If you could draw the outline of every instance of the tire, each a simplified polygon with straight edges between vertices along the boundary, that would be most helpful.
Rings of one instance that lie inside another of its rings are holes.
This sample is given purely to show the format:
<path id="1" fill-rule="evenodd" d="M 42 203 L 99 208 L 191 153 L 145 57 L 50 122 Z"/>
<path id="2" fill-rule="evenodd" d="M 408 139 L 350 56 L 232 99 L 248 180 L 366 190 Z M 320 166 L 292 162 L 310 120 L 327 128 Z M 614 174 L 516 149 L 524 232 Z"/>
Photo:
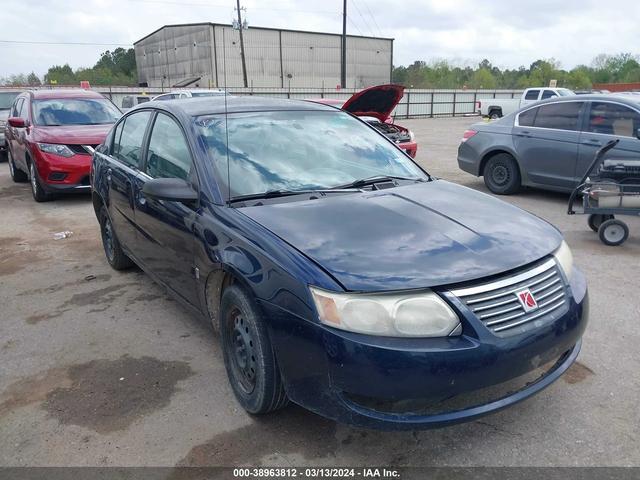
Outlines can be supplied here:
<path id="1" fill-rule="evenodd" d="M 12 180 L 16 183 L 22 183 L 28 181 L 28 175 L 24 172 L 16 167 L 10 150 L 7 150 L 7 158 L 9 166 L 9 169 Z"/>
<path id="2" fill-rule="evenodd" d="M 603 222 L 614 218 L 614 216 L 612 215 L 594 214 L 590 214 L 588 218 L 588 224 L 591 230 L 598 232 L 600 226 Z"/>
<path id="3" fill-rule="evenodd" d="M 493 193 L 500 195 L 507 195 L 515 193 L 521 188 L 521 177 L 517 163 L 513 157 L 507 153 L 500 153 L 490 158 L 486 164 L 483 171 L 484 181 L 488 189 Z"/>
<path id="4" fill-rule="evenodd" d="M 245 410 L 252 414 L 264 414 L 286 407 L 288 401 L 265 323 L 253 299 L 237 285 L 232 285 L 224 289 L 221 300 L 220 317 L 220 330 L 225 366 L 230 384 L 238 401 Z"/>
<path id="5" fill-rule="evenodd" d="M 489 118 L 493 120 L 494 120 L 498 119 L 502 117 L 501 111 L 496 109 L 489 111 Z"/>
<path id="6" fill-rule="evenodd" d="M 34 162 L 30 160 L 28 164 L 29 168 L 29 176 L 31 187 L 33 197 L 36 202 L 46 202 L 52 199 L 52 195 L 46 192 L 43 188 Z"/>
<path id="7" fill-rule="evenodd" d="M 599 227 L 598 234 L 600 239 L 605 245 L 612 246 L 618 246 L 622 244 L 627 240 L 629 233 L 629 229 L 625 223 L 616 219 L 610 219 L 603 222 Z"/>
<path id="8" fill-rule="evenodd" d="M 116 270 L 126 270 L 134 265 L 133 261 L 124 253 L 118 240 L 105 207 L 102 206 L 99 213 L 99 220 L 101 232 L 101 236 L 106 258 L 110 266 Z"/>
<path id="9" fill-rule="evenodd" d="M 0 150 L 0 163 L 6 161 L 8 157 L 8 148 L 7 150 L 6 146 L 4 150 Z"/>

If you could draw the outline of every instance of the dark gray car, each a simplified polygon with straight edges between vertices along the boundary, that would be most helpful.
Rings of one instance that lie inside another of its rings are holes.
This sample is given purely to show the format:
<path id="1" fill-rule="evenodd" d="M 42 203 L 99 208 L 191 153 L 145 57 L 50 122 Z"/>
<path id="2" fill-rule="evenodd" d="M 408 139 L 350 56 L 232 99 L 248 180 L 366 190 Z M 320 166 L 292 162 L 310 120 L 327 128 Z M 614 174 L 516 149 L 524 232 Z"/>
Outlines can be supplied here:
<path id="1" fill-rule="evenodd" d="M 596 151 L 610 139 L 621 139 L 616 148 L 608 153 L 607 157 L 640 159 L 640 100 L 625 97 L 601 95 L 558 98 L 528 106 L 497 121 L 476 124 L 466 131 L 458 151 L 458 164 L 461 169 L 476 176 L 483 176 L 489 190 L 497 194 L 514 194 L 522 185 L 560 191 L 571 191 L 584 174 Z"/>

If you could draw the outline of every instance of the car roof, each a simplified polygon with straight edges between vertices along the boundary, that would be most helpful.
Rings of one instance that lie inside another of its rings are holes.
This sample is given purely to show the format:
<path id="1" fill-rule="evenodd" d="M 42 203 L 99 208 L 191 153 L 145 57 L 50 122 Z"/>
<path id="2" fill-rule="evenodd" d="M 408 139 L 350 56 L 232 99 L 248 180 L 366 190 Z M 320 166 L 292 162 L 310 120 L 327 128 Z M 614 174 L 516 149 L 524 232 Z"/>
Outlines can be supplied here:
<path id="1" fill-rule="evenodd" d="M 255 96 L 241 96 L 222 95 L 218 96 L 190 98 L 186 99 L 162 101 L 153 101 L 142 104 L 143 108 L 154 108 L 163 109 L 175 113 L 181 113 L 191 116 L 225 113 L 225 108 L 228 113 L 269 111 L 303 110 L 316 111 L 330 111 L 335 112 L 335 108 L 327 105 L 301 100 L 278 99 Z"/>
<path id="2" fill-rule="evenodd" d="M 545 103 L 549 103 L 573 101 L 609 101 L 627 103 L 632 106 L 637 107 L 640 99 L 636 99 L 631 96 L 626 96 L 618 95 L 614 96 L 610 94 L 589 94 L 585 95 L 580 95 L 560 97 L 552 97 L 536 103 L 527 105 L 527 108 L 531 106 Z"/>
<path id="3" fill-rule="evenodd" d="M 30 91 L 31 94 L 34 99 L 53 99 L 76 98 L 92 98 L 96 99 L 101 98 L 106 98 L 98 92 L 77 88 L 79 89 L 42 89 Z"/>

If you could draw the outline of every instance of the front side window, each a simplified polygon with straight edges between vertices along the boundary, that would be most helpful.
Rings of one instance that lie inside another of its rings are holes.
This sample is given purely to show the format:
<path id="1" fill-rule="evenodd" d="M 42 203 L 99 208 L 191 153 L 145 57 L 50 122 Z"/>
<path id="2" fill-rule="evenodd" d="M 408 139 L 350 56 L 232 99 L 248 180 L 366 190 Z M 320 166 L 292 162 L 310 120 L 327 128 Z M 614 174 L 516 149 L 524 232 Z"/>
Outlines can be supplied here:
<path id="1" fill-rule="evenodd" d="M 272 190 L 297 190 L 330 188 L 342 185 L 361 179 L 388 175 L 425 179 L 429 178 L 418 166 L 383 136 L 362 122 L 341 111 L 274 111 L 249 113 L 229 114 L 227 124 L 223 115 L 198 116 L 195 121 L 200 134 L 199 140 L 204 144 L 213 163 L 223 193 L 232 197 L 242 195 L 262 193 Z M 229 141 L 227 150 L 227 132 Z"/>
<path id="2" fill-rule="evenodd" d="M 126 164 L 133 167 L 138 168 L 140 163 L 143 141 L 149 119 L 151 115 L 151 111 L 141 111 L 128 116 L 116 127 L 112 152 L 112 156 Z"/>
<path id="3" fill-rule="evenodd" d="M 540 90 L 530 90 L 526 93 L 525 100 L 536 100 L 538 99 L 539 91 Z"/>
<path id="4" fill-rule="evenodd" d="M 542 100 L 555 97 L 559 96 L 553 91 L 551 90 L 544 90 L 541 98 Z"/>
<path id="5" fill-rule="evenodd" d="M 543 128 L 566 130 L 576 131 L 579 130 L 579 114 L 584 102 L 561 102 L 538 107 L 533 126 Z"/>
<path id="6" fill-rule="evenodd" d="M 147 158 L 146 173 L 154 178 L 178 178 L 187 180 L 190 174 L 192 162 L 189 148 L 181 128 L 172 118 L 167 115 L 159 113 L 154 123 L 150 138 Z"/>
<path id="7" fill-rule="evenodd" d="M 602 102 L 593 102 L 591 108 L 588 127 L 588 132 L 612 135 L 634 137 L 640 125 L 640 114 L 636 111 L 626 106 L 614 103 Z"/>
<path id="8" fill-rule="evenodd" d="M 19 110 L 18 115 L 21 118 L 26 122 L 29 120 L 29 116 L 28 112 L 29 108 L 29 102 L 26 98 L 22 103 Z"/>
<path id="9" fill-rule="evenodd" d="M 133 97 L 129 96 L 127 96 L 123 98 L 122 103 L 122 108 L 132 108 L 133 106 Z"/>
<path id="10" fill-rule="evenodd" d="M 122 113 L 111 102 L 106 99 L 98 98 L 63 98 L 61 99 L 52 99 L 34 100 L 33 105 L 34 123 L 41 126 L 86 125 L 111 124 L 116 122 Z"/>
<path id="11" fill-rule="evenodd" d="M 24 102 L 24 98 L 18 98 L 12 108 L 11 115 L 9 116 L 15 117 L 19 117 L 20 115 L 21 110 L 23 102 Z"/>

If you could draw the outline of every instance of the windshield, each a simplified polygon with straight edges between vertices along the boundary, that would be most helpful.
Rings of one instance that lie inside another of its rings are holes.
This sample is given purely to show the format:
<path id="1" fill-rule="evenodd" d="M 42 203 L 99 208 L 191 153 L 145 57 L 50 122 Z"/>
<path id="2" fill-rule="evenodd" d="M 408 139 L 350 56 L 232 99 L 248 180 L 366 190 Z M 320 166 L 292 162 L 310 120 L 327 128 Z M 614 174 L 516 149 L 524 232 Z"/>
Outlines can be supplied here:
<path id="1" fill-rule="evenodd" d="M 121 112 L 109 101 L 105 99 L 93 99 L 66 98 L 62 99 L 55 99 L 37 100 L 33 102 L 34 123 L 43 126 L 74 125 L 85 125 L 112 124 L 121 116 Z"/>
<path id="2" fill-rule="evenodd" d="M 574 91 L 565 88 L 561 88 L 557 89 L 558 96 L 571 96 L 576 95 Z"/>
<path id="3" fill-rule="evenodd" d="M 15 99 L 19 94 L 19 92 L 0 92 L 0 110 L 10 109 Z"/>
<path id="4" fill-rule="evenodd" d="M 330 188 L 373 176 L 396 176 L 429 179 L 425 173 L 387 139 L 362 122 L 341 111 L 278 111 L 235 114 L 228 115 L 228 134 L 225 130 L 225 115 L 216 115 L 196 117 L 195 122 L 221 184 L 222 193 L 232 197 L 266 192 L 272 190 L 293 190 Z M 229 167 L 227 163 L 226 135 L 229 139 Z M 230 188 L 227 184 L 227 168 L 229 168 Z"/>

